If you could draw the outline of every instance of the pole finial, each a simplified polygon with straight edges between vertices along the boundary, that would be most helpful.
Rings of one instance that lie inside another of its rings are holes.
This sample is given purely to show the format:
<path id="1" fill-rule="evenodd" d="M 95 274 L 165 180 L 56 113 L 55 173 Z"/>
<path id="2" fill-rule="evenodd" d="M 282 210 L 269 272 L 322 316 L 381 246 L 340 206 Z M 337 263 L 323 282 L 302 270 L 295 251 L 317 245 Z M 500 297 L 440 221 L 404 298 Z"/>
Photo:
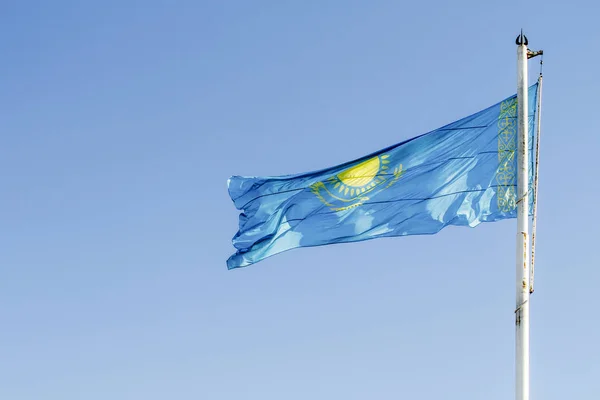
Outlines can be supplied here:
<path id="1" fill-rule="evenodd" d="M 528 41 L 527 37 L 523 34 L 523 30 L 521 28 L 521 32 L 519 36 L 517 36 L 516 40 L 516 44 L 520 46 L 520 45 L 524 45 L 526 46 L 528 45 Z"/>

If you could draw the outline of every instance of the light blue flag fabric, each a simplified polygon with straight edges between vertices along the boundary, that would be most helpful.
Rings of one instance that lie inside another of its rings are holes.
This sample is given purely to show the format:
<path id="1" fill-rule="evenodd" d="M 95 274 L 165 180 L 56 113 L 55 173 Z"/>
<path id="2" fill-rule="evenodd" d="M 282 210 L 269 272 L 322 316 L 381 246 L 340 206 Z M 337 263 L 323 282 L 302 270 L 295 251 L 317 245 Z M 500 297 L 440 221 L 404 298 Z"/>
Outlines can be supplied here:
<path id="1" fill-rule="evenodd" d="M 428 133 L 405 141 L 351 162 L 315 172 L 277 177 L 231 177 L 228 182 L 229 194 L 237 209 L 242 210 L 239 220 L 239 231 L 232 239 L 237 252 L 226 261 L 229 269 L 247 266 L 273 255 L 293 248 L 359 241 L 381 237 L 427 234 L 435 234 L 448 225 L 473 227 L 481 223 L 516 217 L 517 98 L 513 96 L 491 107 Z M 537 84 L 529 87 L 530 159 L 533 163 L 532 155 Z M 530 186 L 532 167 L 530 163 Z"/>

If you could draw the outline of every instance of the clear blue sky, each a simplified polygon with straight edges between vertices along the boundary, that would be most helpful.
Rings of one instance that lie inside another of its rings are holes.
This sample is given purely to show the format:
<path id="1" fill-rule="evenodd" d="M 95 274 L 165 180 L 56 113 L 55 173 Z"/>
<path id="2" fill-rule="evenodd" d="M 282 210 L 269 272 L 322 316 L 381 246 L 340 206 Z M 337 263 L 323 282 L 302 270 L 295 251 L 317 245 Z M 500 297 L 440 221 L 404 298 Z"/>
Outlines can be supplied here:
<path id="1" fill-rule="evenodd" d="M 600 6 L 594 1 L 548 1 L 518 2 L 280 1 L 4 1 L 0 14 L 0 400 L 103 400 L 206 399 L 210 400 L 401 399 L 513 399 L 515 220 L 486 224 L 474 229 L 449 227 L 438 235 L 389 239 L 289 251 L 245 269 L 226 271 L 239 216 L 226 194 L 226 179 L 231 175 L 274 175 L 302 172 L 335 165 L 446 124 L 488 106 L 516 92 L 515 36 L 524 27 L 532 48 L 546 51 L 536 288 L 532 301 L 532 399 L 597 399 L 600 394 L 600 311 L 597 210 L 600 188 L 596 174 L 600 142 L 598 56 Z M 538 75 L 538 60 L 530 61 L 532 80 Z"/>

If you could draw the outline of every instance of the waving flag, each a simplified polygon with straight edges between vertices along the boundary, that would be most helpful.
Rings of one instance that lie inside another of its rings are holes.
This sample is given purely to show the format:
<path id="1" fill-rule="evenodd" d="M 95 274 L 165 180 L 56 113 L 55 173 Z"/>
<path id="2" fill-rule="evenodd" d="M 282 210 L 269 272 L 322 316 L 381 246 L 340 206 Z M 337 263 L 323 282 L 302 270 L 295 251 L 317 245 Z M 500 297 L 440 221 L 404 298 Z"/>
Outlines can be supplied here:
<path id="1" fill-rule="evenodd" d="M 276 177 L 231 177 L 228 182 L 229 194 L 237 209 L 242 210 L 239 220 L 239 231 L 232 240 L 237 252 L 226 262 L 229 269 L 247 266 L 270 256 L 293 248 L 359 241 L 381 237 L 433 234 L 450 225 L 475 227 L 482 222 L 490 222 L 516 217 L 516 202 L 517 98 L 513 96 L 496 105 L 443 127 L 361 158 L 335 167 L 308 173 Z M 538 84 L 529 87 L 530 150 L 533 148 L 534 116 Z"/>

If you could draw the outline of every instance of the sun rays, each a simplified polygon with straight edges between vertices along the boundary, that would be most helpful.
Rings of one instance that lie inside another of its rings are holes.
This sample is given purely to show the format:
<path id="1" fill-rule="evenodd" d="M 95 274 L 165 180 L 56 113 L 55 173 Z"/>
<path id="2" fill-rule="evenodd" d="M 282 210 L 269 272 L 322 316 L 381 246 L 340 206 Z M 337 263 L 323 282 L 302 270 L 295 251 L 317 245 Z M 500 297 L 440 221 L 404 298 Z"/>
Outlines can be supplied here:
<path id="1" fill-rule="evenodd" d="M 351 198 L 365 193 L 386 180 L 386 176 L 389 168 L 389 155 L 383 155 L 371 158 L 348 169 L 329 179 L 331 183 L 335 183 L 333 187 L 333 191 L 340 195 L 347 196 Z"/>
<path id="2" fill-rule="evenodd" d="M 324 180 L 311 185 L 311 190 L 321 202 L 335 211 L 342 211 L 352 209 L 361 205 L 377 193 L 390 187 L 399 179 L 403 172 L 401 164 L 390 165 L 390 154 L 383 154 L 368 159 L 346 169 Z"/>

